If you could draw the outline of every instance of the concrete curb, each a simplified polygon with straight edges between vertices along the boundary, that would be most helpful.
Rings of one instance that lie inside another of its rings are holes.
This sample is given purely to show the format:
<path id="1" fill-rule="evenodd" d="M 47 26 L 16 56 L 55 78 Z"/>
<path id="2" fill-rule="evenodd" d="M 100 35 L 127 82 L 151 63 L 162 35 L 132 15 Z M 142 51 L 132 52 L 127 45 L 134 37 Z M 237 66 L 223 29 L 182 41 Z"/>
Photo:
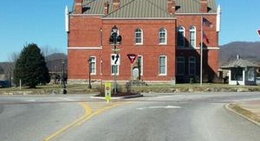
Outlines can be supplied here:
<path id="1" fill-rule="evenodd" d="M 127 96 L 115 97 L 111 97 L 111 100 L 119 100 L 132 98 L 143 97 L 143 95 L 141 94 L 138 94 L 134 95 Z M 105 100 L 105 97 L 100 97 L 92 96 L 89 98 L 94 99 L 98 99 Z"/>
<path id="2" fill-rule="evenodd" d="M 240 113 L 229 107 L 231 104 L 226 104 L 224 105 L 225 109 L 226 109 L 234 113 L 247 120 L 258 126 L 260 126 L 260 123 L 259 123 L 256 121 Z"/>

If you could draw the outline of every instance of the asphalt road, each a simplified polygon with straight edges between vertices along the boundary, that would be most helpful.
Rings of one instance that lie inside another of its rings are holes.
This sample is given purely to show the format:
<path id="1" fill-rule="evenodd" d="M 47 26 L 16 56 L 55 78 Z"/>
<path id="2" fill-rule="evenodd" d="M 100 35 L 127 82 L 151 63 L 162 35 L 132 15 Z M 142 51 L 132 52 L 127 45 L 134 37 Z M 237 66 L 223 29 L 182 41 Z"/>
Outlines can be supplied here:
<path id="1" fill-rule="evenodd" d="M 0 141 L 40 141 L 44 139 L 48 135 L 50 135 L 64 126 L 69 123 L 77 119 L 84 111 L 82 107 L 76 102 L 65 102 L 70 99 L 63 97 L 6 97 L 0 96 Z"/>
<path id="2" fill-rule="evenodd" d="M 125 100 L 122 100 L 120 105 L 106 110 L 102 110 L 91 118 L 87 118 L 80 124 L 71 128 L 67 132 L 62 132 L 50 140 L 57 141 L 259 141 L 260 135 L 260 127 L 225 109 L 224 104 L 235 102 L 242 100 L 260 99 L 260 93 L 213 93 L 205 94 L 195 93 L 197 94 L 145 94 L 145 97 Z M 87 98 L 89 96 L 71 96 L 66 96 L 25 97 L 0 97 L 0 141 L 41 141 L 48 136 L 63 128 L 67 125 L 82 117 L 85 111 L 80 102 L 84 101 L 89 104 L 95 105 L 105 104 L 105 102 L 100 102 L 96 103 L 95 100 Z"/>
<path id="3" fill-rule="evenodd" d="M 157 96 L 145 95 L 149 97 L 138 98 L 133 100 L 128 104 L 111 109 L 108 111 L 94 117 L 67 133 L 62 135 L 55 139 L 57 141 L 259 141 L 260 137 L 260 127 L 254 124 L 225 109 L 224 106 L 227 103 L 239 100 L 260 99 L 260 95 L 257 93 L 229 94 L 216 94 L 195 94 L 169 95 Z"/>

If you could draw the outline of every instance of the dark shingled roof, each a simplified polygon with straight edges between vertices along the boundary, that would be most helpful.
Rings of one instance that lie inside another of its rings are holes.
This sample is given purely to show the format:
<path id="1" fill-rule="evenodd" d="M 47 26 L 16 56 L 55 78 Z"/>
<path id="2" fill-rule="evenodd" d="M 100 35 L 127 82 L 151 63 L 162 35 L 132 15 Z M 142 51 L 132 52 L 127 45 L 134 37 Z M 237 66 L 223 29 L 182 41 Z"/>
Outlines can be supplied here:
<path id="1" fill-rule="evenodd" d="M 113 0 L 84 0 L 83 4 L 84 8 L 84 14 L 94 15 L 96 14 L 101 15 L 105 18 L 136 18 L 134 19 L 143 18 L 174 18 L 174 15 L 169 14 L 167 10 L 167 0 L 120 0 L 120 8 L 116 10 L 113 11 L 113 3 L 112 5 Z M 200 12 L 200 0 L 176 0 L 176 14 L 199 14 Z M 210 13 L 215 14 L 217 10 L 215 2 L 215 0 L 208 0 L 208 13 Z M 104 5 L 105 1 L 109 3 L 109 11 L 108 15 L 104 15 Z"/>
<path id="2" fill-rule="evenodd" d="M 247 67 L 259 67 L 257 65 L 252 62 L 248 61 L 249 60 L 244 60 L 240 58 L 238 59 L 237 59 L 231 62 L 226 65 L 221 67 L 223 69 L 233 68 L 238 67 L 246 68 Z"/>

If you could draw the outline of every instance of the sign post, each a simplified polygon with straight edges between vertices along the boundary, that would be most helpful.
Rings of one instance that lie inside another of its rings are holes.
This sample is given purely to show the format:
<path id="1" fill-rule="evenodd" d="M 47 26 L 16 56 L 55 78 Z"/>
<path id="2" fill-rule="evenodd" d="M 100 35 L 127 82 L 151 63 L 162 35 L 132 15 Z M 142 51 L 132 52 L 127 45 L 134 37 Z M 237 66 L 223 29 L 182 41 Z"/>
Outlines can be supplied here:
<path id="1" fill-rule="evenodd" d="M 111 30 L 111 35 L 109 39 L 110 46 L 111 45 L 113 46 L 112 51 L 114 51 L 114 54 L 111 55 L 111 63 L 112 67 L 113 65 L 119 67 L 120 63 L 119 50 L 117 47 L 117 45 L 121 44 L 122 38 L 121 34 L 120 36 L 119 33 L 119 29 L 115 26 L 117 25 L 114 25 Z M 117 72 L 114 72 L 114 84 L 113 93 L 116 94 L 117 94 L 117 86 L 116 77 L 117 73 L 116 75 Z"/>
<path id="2" fill-rule="evenodd" d="M 107 102 L 108 104 L 110 102 L 111 98 L 111 83 L 110 82 L 106 82 L 105 85 L 105 99 Z"/>

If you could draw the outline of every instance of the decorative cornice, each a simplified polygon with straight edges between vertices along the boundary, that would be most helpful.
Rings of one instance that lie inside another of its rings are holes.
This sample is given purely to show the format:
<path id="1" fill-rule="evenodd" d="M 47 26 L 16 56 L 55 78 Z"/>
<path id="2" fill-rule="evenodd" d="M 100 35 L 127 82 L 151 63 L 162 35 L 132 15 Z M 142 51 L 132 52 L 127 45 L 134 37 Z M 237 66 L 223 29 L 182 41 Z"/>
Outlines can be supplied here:
<path id="1" fill-rule="evenodd" d="M 101 50 L 102 48 L 102 46 L 97 46 L 99 47 L 68 47 L 68 50 Z"/>
<path id="2" fill-rule="evenodd" d="M 108 20 L 176 20 L 176 18 L 174 17 L 170 18 L 168 17 L 162 18 L 164 17 L 140 17 L 126 18 L 123 17 L 119 18 L 112 18 L 106 17 L 101 19 Z"/>

